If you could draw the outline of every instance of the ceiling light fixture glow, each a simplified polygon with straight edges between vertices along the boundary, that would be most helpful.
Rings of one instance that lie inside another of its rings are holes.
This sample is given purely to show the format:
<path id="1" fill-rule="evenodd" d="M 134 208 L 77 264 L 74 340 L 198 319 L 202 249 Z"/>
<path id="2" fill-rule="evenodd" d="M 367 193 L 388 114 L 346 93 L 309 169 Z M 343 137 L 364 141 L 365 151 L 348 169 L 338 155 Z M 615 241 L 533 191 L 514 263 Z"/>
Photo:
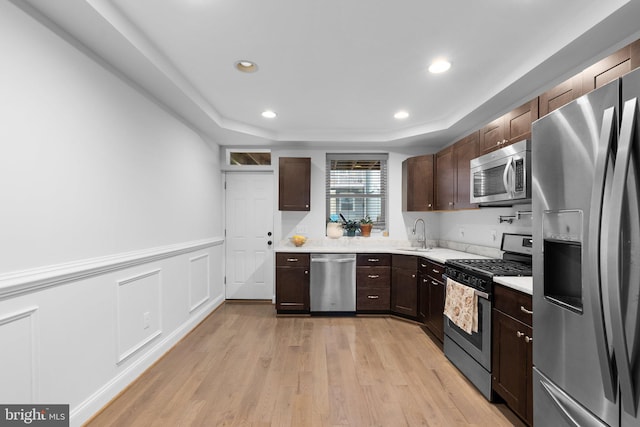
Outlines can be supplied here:
<path id="1" fill-rule="evenodd" d="M 430 65 L 428 69 L 430 72 L 435 74 L 444 72 L 450 69 L 451 65 L 451 63 L 446 60 L 442 59 L 440 59 L 435 61 Z"/>
<path id="2" fill-rule="evenodd" d="M 409 113 L 405 111 L 398 111 L 398 112 L 394 114 L 394 118 L 400 120 L 405 119 L 409 117 Z"/>
<path id="3" fill-rule="evenodd" d="M 270 110 L 267 110 L 261 113 L 262 117 L 270 119 L 276 118 L 277 114 L 274 112 Z"/>
<path id="4" fill-rule="evenodd" d="M 257 64 L 251 61 L 245 60 L 240 60 L 235 63 L 235 68 L 239 71 L 247 73 L 251 73 L 255 72 L 259 69 L 258 68 Z"/>

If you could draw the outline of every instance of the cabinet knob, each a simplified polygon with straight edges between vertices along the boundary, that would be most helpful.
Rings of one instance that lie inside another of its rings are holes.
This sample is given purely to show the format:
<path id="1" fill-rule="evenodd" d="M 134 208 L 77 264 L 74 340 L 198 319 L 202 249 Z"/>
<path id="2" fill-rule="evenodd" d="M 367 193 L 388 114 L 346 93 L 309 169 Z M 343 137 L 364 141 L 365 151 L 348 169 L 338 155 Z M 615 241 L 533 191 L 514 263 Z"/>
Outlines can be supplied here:
<path id="1" fill-rule="evenodd" d="M 432 205 L 430 202 L 428 205 L 428 208 L 431 208 L 432 206 Z"/>
<path id="2" fill-rule="evenodd" d="M 523 333 L 519 331 L 517 331 L 516 334 L 518 338 L 520 338 L 524 336 L 524 333 Z"/>
<path id="3" fill-rule="evenodd" d="M 414 274 L 413 273 L 411 277 L 414 278 L 417 276 Z"/>
<path id="4" fill-rule="evenodd" d="M 531 343 L 533 340 L 533 338 L 526 336 L 525 337 L 525 342 L 527 343 Z"/>
<path id="5" fill-rule="evenodd" d="M 454 202 L 449 202 L 449 204 L 448 202 L 449 206 L 453 206 L 454 204 Z"/>
<path id="6" fill-rule="evenodd" d="M 306 269 L 304 272 L 305 275 L 308 275 L 309 273 L 308 269 L 307 271 Z"/>
<path id="7" fill-rule="evenodd" d="M 304 206 L 307 208 L 309 208 L 309 205 L 307 204 Z"/>
<path id="8" fill-rule="evenodd" d="M 496 147 L 497 146 L 501 144 L 501 141 L 497 141 L 496 143 Z"/>

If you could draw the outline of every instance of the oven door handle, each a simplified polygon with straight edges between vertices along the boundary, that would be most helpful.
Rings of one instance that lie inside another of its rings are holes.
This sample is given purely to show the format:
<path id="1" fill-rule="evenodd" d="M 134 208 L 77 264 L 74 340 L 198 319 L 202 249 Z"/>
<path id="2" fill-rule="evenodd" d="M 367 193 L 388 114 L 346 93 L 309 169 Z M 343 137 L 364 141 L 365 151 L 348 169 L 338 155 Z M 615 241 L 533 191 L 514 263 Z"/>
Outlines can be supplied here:
<path id="1" fill-rule="evenodd" d="M 477 289 L 473 288 L 474 289 L 474 293 L 479 297 L 489 300 L 490 298 L 489 294 L 481 291 Z M 463 283 L 461 283 L 445 274 L 442 275 L 442 276 L 445 283 L 445 293 L 446 291 L 446 283 L 448 279 L 449 279 L 457 283 L 467 286 Z"/>

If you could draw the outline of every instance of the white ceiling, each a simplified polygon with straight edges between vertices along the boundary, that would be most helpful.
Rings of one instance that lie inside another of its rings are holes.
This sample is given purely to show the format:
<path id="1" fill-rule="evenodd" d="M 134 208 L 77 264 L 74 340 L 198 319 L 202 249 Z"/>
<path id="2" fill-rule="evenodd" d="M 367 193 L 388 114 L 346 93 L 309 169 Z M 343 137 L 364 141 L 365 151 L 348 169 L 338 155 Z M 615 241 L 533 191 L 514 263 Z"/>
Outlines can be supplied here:
<path id="1" fill-rule="evenodd" d="M 312 144 L 378 147 L 418 145 L 437 147 L 453 141 L 564 79 L 600 57 L 639 37 L 640 0 L 390 0 L 160 0 L 12 0 L 62 35 L 144 89 L 220 145 L 275 145 Z M 453 65 L 449 72 L 436 75 L 427 72 L 428 64 L 437 57 L 447 57 Z M 257 62 L 259 71 L 243 75 L 234 68 L 235 61 L 245 59 Z M 408 111 L 411 117 L 399 122 L 392 115 L 401 109 Z M 259 114 L 266 109 L 276 110 L 278 117 L 270 121 Z"/>

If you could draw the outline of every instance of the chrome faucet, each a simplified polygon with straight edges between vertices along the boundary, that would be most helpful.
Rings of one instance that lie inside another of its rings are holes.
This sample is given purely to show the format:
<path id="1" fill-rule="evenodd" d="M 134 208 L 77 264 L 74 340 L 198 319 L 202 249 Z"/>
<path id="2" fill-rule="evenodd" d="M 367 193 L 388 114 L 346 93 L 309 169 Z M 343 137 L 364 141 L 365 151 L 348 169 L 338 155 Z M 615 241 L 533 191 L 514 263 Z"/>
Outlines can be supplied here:
<path id="1" fill-rule="evenodd" d="M 417 218 L 414 223 L 412 231 L 412 234 L 415 235 L 416 231 L 417 223 L 420 222 L 422 223 L 422 236 L 418 235 L 417 239 L 418 243 L 421 243 L 421 247 L 426 250 L 426 226 L 424 220 L 421 218 Z"/>

